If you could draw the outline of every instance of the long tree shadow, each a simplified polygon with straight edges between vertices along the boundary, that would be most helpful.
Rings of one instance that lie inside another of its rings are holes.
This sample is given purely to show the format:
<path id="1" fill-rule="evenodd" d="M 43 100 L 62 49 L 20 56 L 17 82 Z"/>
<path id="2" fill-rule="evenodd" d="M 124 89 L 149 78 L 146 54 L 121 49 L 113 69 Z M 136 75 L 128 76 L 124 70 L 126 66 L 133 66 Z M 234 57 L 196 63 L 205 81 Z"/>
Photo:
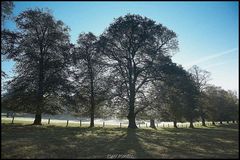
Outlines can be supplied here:
<path id="1" fill-rule="evenodd" d="M 138 135 L 139 129 L 125 129 L 125 133 L 124 136 L 120 137 L 120 139 L 115 139 L 110 143 L 109 143 L 108 147 L 110 147 L 109 150 L 110 151 L 109 153 L 113 155 L 119 155 L 118 159 L 119 158 L 152 158 L 152 155 L 149 154 L 140 141 Z"/>

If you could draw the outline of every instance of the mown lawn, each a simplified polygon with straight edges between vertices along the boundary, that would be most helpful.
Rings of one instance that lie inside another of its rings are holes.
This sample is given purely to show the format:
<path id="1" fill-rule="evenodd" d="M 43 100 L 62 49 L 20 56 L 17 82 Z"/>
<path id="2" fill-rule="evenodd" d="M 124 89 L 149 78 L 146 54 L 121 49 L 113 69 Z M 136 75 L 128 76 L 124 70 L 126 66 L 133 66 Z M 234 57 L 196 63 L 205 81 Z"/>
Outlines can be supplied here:
<path id="1" fill-rule="evenodd" d="M 41 126 L 35 126 L 23 124 L 16 124 L 2 123 L 1 126 L 2 131 L 1 154 L 1 158 L 117 158 L 198 158 L 238 158 L 239 149 L 238 136 L 239 130 L 237 124 L 232 124 L 191 129 L 187 128 L 181 128 L 177 129 L 171 128 L 164 128 L 156 130 L 152 129 L 139 129 L 133 130 L 125 128 L 107 128 L 67 127 L 43 125 Z"/>

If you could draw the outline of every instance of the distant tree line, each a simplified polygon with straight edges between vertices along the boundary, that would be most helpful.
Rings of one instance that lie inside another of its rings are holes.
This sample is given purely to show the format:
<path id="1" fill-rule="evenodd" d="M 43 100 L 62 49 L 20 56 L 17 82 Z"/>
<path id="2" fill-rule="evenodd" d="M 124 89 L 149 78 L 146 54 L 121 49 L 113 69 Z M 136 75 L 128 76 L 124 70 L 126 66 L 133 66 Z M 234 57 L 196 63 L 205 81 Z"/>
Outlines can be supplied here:
<path id="1" fill-rule="evenodd" d="M 114 20 L 99 37 L 90 32 L 80 34 L 76 44 L 70 44 L 69 28 L 61 21 L 54 18 L 50 11 L 37 8 L 26 10 L 14 18 L 17 28 L 16 32 L 5 29 L 2 32 L 2 47 L 1 54 L 16 62 L 14 77 L 6 83 L 6 92 L 2 98 L 2 105 L 11 110 L 31 113 L 35 114 L 34 125 L 41 125 L 42 113 L 58 114 L 68 110 L 80 116 L 89 116 L 91 120 L 90 127 L 94 127 L 94 117 L 109 117 L 114 115 L 126 117 L 129 121 L 128 128 L 137 128 L 136 119 L 150 119 L 151 127 L 155 127 L 154 120 L 173 121 L 175 128 L 178 122 L 186 121 L 190 122 L 190 127 L 193 128 L 193 122 L 200 119 L 204 126 L 206 120 L 214 122 L 219 121 L 238 121 L 238 98 L 236 93 L 208 84 L 210 73 L 194 65 L 188 72 L 180 65 L 172 62 L 171 58 L 178 49 L 178 42 L 176 33 L 148 18 L 139 15 L 129 14 Z"/>

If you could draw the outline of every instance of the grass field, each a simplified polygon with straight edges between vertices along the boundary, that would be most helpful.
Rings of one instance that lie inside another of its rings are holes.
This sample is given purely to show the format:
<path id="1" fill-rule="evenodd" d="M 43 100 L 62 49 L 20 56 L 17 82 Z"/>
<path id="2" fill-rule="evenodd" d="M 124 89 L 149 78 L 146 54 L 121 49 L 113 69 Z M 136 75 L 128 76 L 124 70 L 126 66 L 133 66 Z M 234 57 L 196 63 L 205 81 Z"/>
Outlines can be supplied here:
<path id="1" fill-rule="evenodd" d="M 1 154 L 1 158 L 238 158 L 239 149 L 238 136 L 239 130 L 237 124 L 232 124 L 215 126 L 201 127 L 193 129 L 185 128 L 174 129 L 174 128 L 163 128 L 155 130 L 149 128 L 133 130 L 125 128 L 114 128 L 108 127 L 104 128 L 100 127 L 93 128 L 81 127 L 69 127 L 45 125 L 39 126 L 34 126 L 20 123 L 16 124 L 13 124 L 2 122 L 1 127 L 2 131 Z"/>

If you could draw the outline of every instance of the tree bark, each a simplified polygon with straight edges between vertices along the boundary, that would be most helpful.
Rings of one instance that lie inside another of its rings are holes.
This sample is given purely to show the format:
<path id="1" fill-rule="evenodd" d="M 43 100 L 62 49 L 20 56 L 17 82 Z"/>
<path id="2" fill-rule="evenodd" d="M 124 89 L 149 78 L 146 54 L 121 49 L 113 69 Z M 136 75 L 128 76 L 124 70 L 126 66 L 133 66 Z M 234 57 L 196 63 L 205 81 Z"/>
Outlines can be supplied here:
<path id="1" fill-rule="evenodd" d="M 138 128 L 135 121 L 135 114 L 133 112 L 129 112 L 128 116 L 127 117 L 129 121 L 128 129 L 129 128 L 134 129 Z"/>
<path id="2" fill-rule="evenodd" d="M 216 122 L 212 121 L 212 125 L 215 125 L 215 123 Z M 220 121 L 220 123 L 221 123 L 221 122 Z"/>
<path id="3" fill-rule="evenodd" d="M 190 124 L 189 128 L 194 128 L 193 122 L 193 118 L 192 116 L 189 120 Z"/>
<path id="4" fill-rule="evenodd" d="M 130 97 L 129 110 L 128 116 L 127 117 L 129 121 L 128 129 L 129 128 L 135 129 L 138 128 L 136 124 L 135 119 L 136 116 L 134 112 L 134 97 Z"/>
<path id="5" fill-rule="evenodd" d="M 174 126 L 174 128 L 178 128 L 177 125 L 177 121 L 175 119 L 173 122 Z"/>
<path id="6" fill-rule="evenodd" d="M 134 68 L 133 68 L 131 60 L 128 61 L 129 77 L 129 112 L 127 117 L 129 121 L 128 129 L 129 128 L 135 129 L 138 128 L 136 124 L 135 119 L 136 115 L 134 111 L 135 97 L 135 86 L 136 76 L 135 74 L 133 78 L 133 75 L 135 72 Z"/>
<path id="7" fill-rule="evenodd" d="M 156 129 L 155 123 L 154 119 L 150 119 L 150 127 Z"/>
<path id="8" fill-rule="evenodd" d="M 39 68 L 39 74 L 38 72 L 39 77 L 37 78 L 39 78 L 38 85 L 38 100 L 37 107 L 36 111 L 35 118 L 33 125 L 41 125 L 41 121 L 42 117 L 41 116 L 43 105 L 43 85 L 44 75 L 43 71 L 44 73 L 43 58 L 44 58 L 43 55 L 43 49 L 40 45 L 40 53 Z"/>
<path id="9" fill-rule="evenodd" d="M 192 119 L 190 122 L 190 124 L 189 128 L 194 128 Z"/>
<path id="10" fill-rule="evenodd" d="M 94 127 L 94 113 L 95 107 L 94 100 L 93 89 L 91 89 L 91 109 L 90 113 L 91 111 L 90 116 L 91 118 L 90 127 Z M 91 86 L 91 88 L 92 88 L 92 87 Z"/>
<path id="11" fill-rule="evenodd" d="M 206 126 L 205 121 L 205 120 L 204 116 L 201 116 L 202 122 L 202 126 Z"/>
<path id="12" fill-rule="evenodd" d="M 42 125 L 41 122 L 41 113 L 37 113 L 36 115 L 35 113 L 35 119 L 33 125 Z"/>
<path id="13" fill-rule="evenodd" d="M 94 93 L 94 86 L 93 81 L 94 83 L 94 77 L 92 67 L 91 61 L 89 59 L 88 65 L 90 80 L 90 85 L 91 95 L 90 102 L 91 100 L 90 104 L 91 102 L 90 116 L 91 120 L 90 123 L 90 127 L 94 127 L 94 116 L 95 108 Z"/>

